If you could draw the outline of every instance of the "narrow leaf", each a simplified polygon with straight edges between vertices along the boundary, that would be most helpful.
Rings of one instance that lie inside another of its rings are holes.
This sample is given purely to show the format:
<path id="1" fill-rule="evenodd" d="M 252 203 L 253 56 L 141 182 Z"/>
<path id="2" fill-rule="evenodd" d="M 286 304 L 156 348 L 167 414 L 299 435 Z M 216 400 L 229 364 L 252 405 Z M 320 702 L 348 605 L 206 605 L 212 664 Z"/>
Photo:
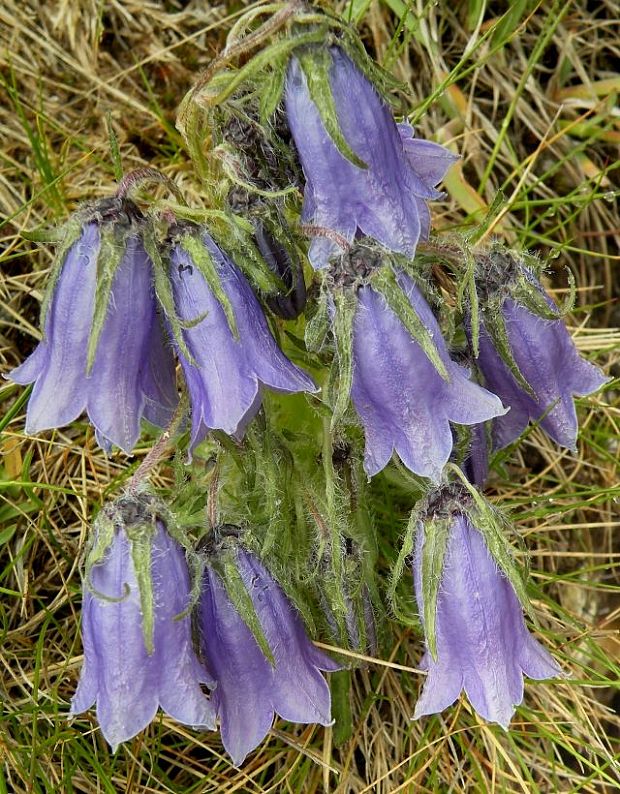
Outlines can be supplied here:
<path id="1" fill-rule="evenodd" d="M 333 329 L 337 354 L 338 373 L 337 393 L 333 409 L 331 424 L 332 432 L 345 413 L 349 404 L 353 375 L 353 325 L 354 317 L 357 306 L 357 299 L 354 294 L 343 291 L 337 291 L 334 296 L 335 313 L 333 323 Z"/>
<path id="2" fill-rule="evenodd" d="M 329 328 L 328 294 L 322 290 L 318 300 L 315 313 L 307 323 L 305 330 L 305 343 L 308 350 L 314 352 L 318 352 L 322 347 L 326 339 Z"/>

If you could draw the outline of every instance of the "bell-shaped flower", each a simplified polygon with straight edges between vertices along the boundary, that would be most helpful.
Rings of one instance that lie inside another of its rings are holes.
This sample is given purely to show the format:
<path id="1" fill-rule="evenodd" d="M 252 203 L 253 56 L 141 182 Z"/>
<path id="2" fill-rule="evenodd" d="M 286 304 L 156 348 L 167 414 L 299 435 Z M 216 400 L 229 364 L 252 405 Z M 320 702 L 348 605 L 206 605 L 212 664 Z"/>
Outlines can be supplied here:
<path id="1" fill-rule="evenodd" d="M 102 733 L 113 749 L 140 732 L 155 718 L 158 707 L 182 724 L 212 729 L 216 726 L 213 705 L 201 690 L 201 683 L 212 684 L 212 680 L 194 654 L 189 613 L 191 586 L 184 550 L 169 534 L 162 520 L 144 511 L 144 502 L 126 497 L 103 511 L 103 516 L 97 519 L 95 538 L 85 576 L 82 612 L 82 632 L 84 660 L 77 690 L 71 702 L 71 715 L 80 714 L 96 704 L 96 716 Z"/>
<path id="2" fill-rule="evenodd" d="M 580 356 L 562 318 L 539 317 L 515 299 L 507 296 L 499 310 L 505 328 L 511 356 L 529 389 L 517 379 L 498 351 L 483 322 L 480 323 L 478 364 L 487 387 L 499 396 L 510 411 L 492 423 L 495 448 L 502 448 L 517 439 L 526 428 L 529 421 L 537 422 L 560 445 L 575 450 L 578 430 L 577 417 L 573 398 L 590 394 L 598 390 L 607 380 L 600 369 Z"/>
<path id="3" fill-rule="evenodd" d="M 419 240 L 428 237 L 430 218 L 427 201 L 443 197 L 436 187 L 457 157 L 440 145 L 415 138 L 413 128 L 408 124 L 396 124 L 389 108 L 374 86 L 341 48 L 333 46 L 326 50 L 315 51 L 316 64 L 310 54 L 307 67 L 296 56 L 291 59 L 287 76 L 285 102 L 289 125 L 302 165 L 306 180 L 302 218 L 312 236 L 312 226 L 322 231 L 314 237 L 309 250 L 310 261 L 315 268 L 325 267 L 332 255 L 342 250 L 342 243 L 351 243 L 358 233 L 374 238 L 389 249 L 413 257 Z M 336 118 L 342 141 L 335 141 L 326 128 L 323 117 L 315 101 L 324 91 L 331 91 Z M 316 75 L 320 59 L 329 57 L 328 77 L 312 96 L 304 68 Z M 356 164 L 342 152 L 343 142 L 361 162 Z"/>
<path id="4" fill-rule="evenodd" d="M 179 354 L 189 393 L 192 415 L 191 447 L 202 441 L 210 429 L 219 429 L 238 438 L 260 407 L 262 386 L 282 392 L 316 391 L 316 386 L 310 377 L 288 359 L 279 348 L 269 329 L 263 312 L 248 282 L 238 269 L 219 249 L 205 231 L 199 236 L 191 231 L 181 235 L 172 247 L 170 272 L 176 313 L 184 327 L 181 332 L 184 348 L 179 347 Z"/>
<path id="5" fill-rule="evenodd" d="M 100 210 L 115 200 L 107 200 L 94 206 L 89 219 L 82 224 L 79 235 L 69 247 L 56 274 L 43 322 L 43 339 L 28 359 L 7 376 L 19 384 L 34 383 L 27 410 L 26 432 L 31 434 L 69 424 L 85 411 L 95 428 L 99 445 L 108 450 L 113 444 L 130 454 L 138 439 L 142 417 L 160 426 L 165 425 L 174 411 L 177 399 L 173 354 L 165 341 L 154 295 L 152 265 L 140 237 L 142 218 L 137 207 L 126 200 L 105 214 Z M 110 269 L 105 275 L 112 281 L 109 293 L 104 292 L 104 268 Z M 111 246 L 120 253 L 120 258 L 112 264 L 110 254 Z M 105 293 L 105 303 L 99 301 Z"/>
<path id="6" fill-rule="evenodd" d="M 198 612 L 201 645 L 206 663 L 217 684 L 211 696 L 219 717 L 223 744 L 236 765 L 240 765 L 248 754 L 259 745 L 271 728 L 275 714 L 291 722 L 330 725 L 332 721 L 329 686 L 320 671 L 335 671 L 341 667 L 312 644 L 305 631 L 300 615 L 265 568 L 251 552 L 238 546 L 231 552 L 234 567 L 241 586 L 255 613 L 257 625 L 272 656 L 268 658 L 252 631 L 233 603 L 225 585 L 213 565 L 207 561 Z"/>
<path id="7" fill-rule="evenodd" d="M 440 577 L 437 587 L 435 624 L 436 654 L 432 655 L 428 646 L 420 666 L 428 671 L 413 718 L 440 712 L 455 702 L 463 689 L 474 708 L 483 718 L 507 728 L 517 706 L 521 703 L 524 693 L 523 674 L 537 680 L 560 676 L 563 672 L 549 654 L 527 629 L 522 608 L 513 586 L 490 554 L 482 535 L 475 527 L 466 513 L 457 511 L 449 519 L 447 543 Z M 416 594 L 420 614 L 424 616 L 423 573 L 423 559 L 427 530 L 421 521 L 418 527 L 413 569 Z"/>
<path id="8" fill-rule="evenodd" d="M 357 292 L 357 303 L 353 324 L 353 373 L 351 395 L 356 410 L 364 427 L 366 441 L 364 467 L 370 477 L 387 466 L 394 450 L 412 472 L 438 482 L 452 451 L 453 441 L 450 422 L 467 425 L 479 423 L 506 412 L 499 398 L 470 380 L 468 370 L 451 360 L 436 319 L 416 284 L 402 272 L 398 277 L 400 287 L 429 335 L 449 378 L 443 378 L 418 341 L 414 340 L 383 295 L 369 285 L 361 286 Z"/>

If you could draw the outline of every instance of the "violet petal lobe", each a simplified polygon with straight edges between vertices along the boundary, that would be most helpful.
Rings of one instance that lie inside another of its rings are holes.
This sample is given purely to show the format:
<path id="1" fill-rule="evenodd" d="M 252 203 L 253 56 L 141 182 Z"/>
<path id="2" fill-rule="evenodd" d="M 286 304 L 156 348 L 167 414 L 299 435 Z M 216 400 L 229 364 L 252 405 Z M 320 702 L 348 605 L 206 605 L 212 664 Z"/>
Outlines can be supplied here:
<path id="1" fill-rule="evenodd" d="M 435 187 L 437 175 L 445 165 L 444 174 L 453 156 L 445 150 L 445 159 L 439 164 L 438 146 L 429 151 L 435 164 L 418 168 L 424 157 L 418 148 L 409 146 L 412 130 L 406 124 L 400 131 L 389 109 L 372 84 L 340 48 L 334 46 L 329 49 L 331 63 L 329 80 L 341 132 L 351 148 L 367 165 L 366 169 L 359 168 L 344 157 L 326 131 L 318 110 L 310 95 L 305 76 L 297 59 L 291 58 L 287 78 L 285 100 L 289 126 L 299 153 L 306 180 L 302 222 L 328 231 L 314 237 L 309 253 L 311 264 L 318 269 L 326 266 L 330 256 L 341 250 L 336 237 L 352 242 L 357 232 L 371 236 L 391 250 L 413 256 L 419 238 L 428 233 L 428 212 L 420 219 L 419 202 L 442 197 Z"/>
<path id="2" fill-rule="evenodd" d="M 537 316 L 513 299 L 508 298 L 503 302 L 502 311 L 513 357 L 522 374 L 533 390 L 534 396 L 530 396 L 518 383 L 495 349 L 487 332 L 481 323 L 479 365 L 489 389 L 498 394 L 511 411 L 494 422 L 494 441 L 497 448 L 503 447 L 515 440 L 527 426 L 528 420 L 537 421 L 547 412 L 540 425 L 559 445 L 575 450 L 577 435 L 577 418 L 573 399 L 574 395 L 584 396 L 598 390 L 607 380 L 600 370 L 580 356 L 562 319 L 552 320 Z"/>
<path id="3" fill-rule="evenodd" d="M 451 704 L 463 688 L 473 707 L 483 718 L 507 728 L 516 708 L 523 698 L 523 674 L 538 679 L 560 676 L 562 672 L 558 665 L 527 629 L 521 607 L 512 586 L 499 570 L 486 547 L 482 536 L 470 523 L 464 514 L 453 515 L 437 604 L 436 624 L 437 642 L 437 660 L 427 651 L 423 661 L 429 672 L 415 709 L 414 718 L 439 712 Z M 414 563 L 414 579 L 418 604 L 422 613 L 423 599 L 421 588 L 421 558 L 424 541 L 424 530 L 421 524 L 418 533 Z"/>
<path id="4" fill-rule="evenodd" d="M 413 307 L 431 335 L 437 350 L 450 376 L 450 382 L 444 381 L 419 345 L 410 335 L 382 295 L 367 285 L 358 291 L 358 306 L 354 320 L 353 352 L 354 360 L 352 398 L 366 434 L 365 469 L 370 477 L 386 466 L 394 450 L 411 471 L 437 482 L 452 450 L 453 440 L 449 422 L 474 425 L 505 412 L 499 398 L 469 380 L 468 371 L 451 360 L 436 320 L 419 290 L 412 280 L 401 274 L 399 281 Z"/>
<path id="5" fill-rule="evenodd" d="M 182 320 L 193 321 L 202 318 L 196 325 L 183 331 L 184 340 L 193 358 L 194 364 L 180 354 L 192 406 L 192 446 L 201 441 L 210 429 L 220 429 L 231 435 L 239 435 L 260 404 L 260 390 L 263 385 L 282 392 L 317 391 L 311 378 L 288 360 L 278 347 L 270 332 L 262 310 L 248 283 L 228 258 L 224 256 L 210 239 L 205 236 L 204 243 L 213 258 L 224 291 L 231 305 L 237 326 L 238 338 L 234 338 L 223 308 L 211 291 L 205 279 L 186 251 L 178 245 L 174 247 L 171 258 L 171 276 L 177 313 Z"/>

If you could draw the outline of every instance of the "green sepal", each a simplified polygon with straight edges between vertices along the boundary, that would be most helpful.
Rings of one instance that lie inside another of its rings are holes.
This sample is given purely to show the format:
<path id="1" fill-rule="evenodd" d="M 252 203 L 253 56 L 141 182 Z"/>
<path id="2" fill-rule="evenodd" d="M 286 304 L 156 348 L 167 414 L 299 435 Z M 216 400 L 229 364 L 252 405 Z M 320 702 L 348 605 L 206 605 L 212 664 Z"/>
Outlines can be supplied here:
<path id="1" fill-rule="evenodd" d="M 337 356 L 338 375 L 336 392 L 331 423 L 331 431 L 335 428 L 346 412 L 349 402 L 353 377 L 353 328 L 354 318 L 357 307 L 357 299 L 354 293 L 347 290 L 339 290 L 333 294 L 334 304 L 333 333 Z"/>
<path id="2" fill-rule="evenodd" d="M 490 337 L 497 352 L 517 382 L 531 397 L 535 398 L 534 391 L 521 371 L 513 356 L 505 321 L 501 306 L 503 299 L 499 296 L 488 300 L 483 311 L 484 323 L 485 328 Z"/>
<path id="3" fill-rule="evenodd" d="M 234 554 L 227 550 L 218 555 L 218 559 L 210 562 L 215 572 L 220 578 L 233 605 L 252 633 L 261 650 L 271 665 L 275 665 L 273 654 L 265 636 L 251 597 L 235 563 Z"/>
<path id="4" fill-rule="evenodd" d="M 469 330 L 468 336 L 470 344 L 474 357 L 478 359 L 479 353 L 480 311 L 478 293 L 476 286 L 476 262 L 475 258 L 471 253 L 468 248 L 463 248 L 463 255 L 466 261 L 466 267 L 464 272 L 457 285 L 457 303 L 462 312 L 467 315 Z"/>
<path id="5" fill-rule="evenodd" d="M 229 257 L 251 283 L 256 290 L 266 294 L 281 292 L 285 287 L 280 278 L 270 270 L 253 240 L 254 230 L 252 223 L 238 215 L 221 212 L 212 214 L 212 220 L 208 227 L 209 232 L 217 244 Z"/>
<path id="6" fill-rule="evenodd" d="M 548 320 L 557 320 L 562 318 L 574 308 L 576 293 L 576 286 L 574 276 L 571 269 L 566 267 L 569 284 L 569 293 L 561 308 L 550 304 L 545 294 L 522 273 L 517 280 L 517 283 L 511 292 L 516 301 L 527 308 L 531 313 Z"/>
<path id="7" fill-rule="evenodd" d="M 125 256 L 126 248 L 127 231 L 120 231 L 110 224 L 100 225 L 100 246 L 97 258 L 97 273 L 92 323 L 88 339 L 86 375 L 90 375 L 95 359 L 98 345 L 108 312 L 113 280 Z"/>
<path id="8" fill-rule="evenodd" d="M 142 240 L 145 250 L 153 265 L 155 293 L 169 323 L 175 341 L 181 353 L 192 366 L 196 366 L 196 362 L 187 346 L 183 333 L 183 324 L 176 312 L 173 292 L 169 276 L 167 264 L 163 259 L 152 228 L 148 226 L 143 229 Z"/>
<path id="9" fill-rule="evenodd" d="M 131 553 L 139 591 L 143 636 L 147 652 L 150 656 L 154 650 L 154 629 L 155 617 L 153 588 L 151 567 L 152 559 L 152 540 L 155 529 L 154 522 L 151 526 L 145 523 L 130 528 L 126 528 L 126 532 L 131 544 Z"/>
<path id="10" fill-rule="evenodd" d="M 335 747 L 340 747 L 351 738 L 353 731 L 353 721 L 351 701 L 351 675 L 350 671 L 345 669 L 333 672 L 330 677 L 330 688 L 332 699 L 332 715 L 334 719 L 333 734 L 333 742 Z"/>
<path id="11" fill-rule="evenodd" d="M 217 148 L 216 153 L 230 153 L 230 157 L 220 156 L 219 161 L 226 177 L 235 184 L 243 188 L 247 191 L 265 198 L 272 199 L 283 198 L 293 193 L 298 192 L 298 188 L 294 185 L 289 185 L 288 187 L 277 190 L 270 190 L 258 188 L 257 186 L 241 178 L 238 171 L 233 167 L 232 162 L 236 155 L 234 151 L 227 145 L 222 144 Z"/>
<path id="12" fill-rule="evenodd" d="M 367 169 L 367 164 L 351 149 L 343 134 L 338 119 L 336 107 L 329 80 L 329 71 L 332 64 L 331 57 L 328 49 L 323 46 L 305 49 L 295 54 L 306 78 L 307 86 L 310 96 L 317 108 L 324 126 L 327 132 L 341 154 L 355 166 L 362 169 Z"/>
<path id="13" fill-rule="evenodd" d="M 383 265 L 372 277 L 372 286 L 380 292 L 399 319 L 413 338 L 420 346 L 427 357 L 440 375 L 446 382 L 450 382 L 450 376 L 429 331 L 413 308 L 410 302 L 398 283 L 394 272 L 391 266 Z"/>
<path id="14" fill-rule="evenodd" d="M 229 328 L 235 339 L 239 338 L 235 315 L 230 301 L 223 288 L 211 254 L 201 239 L 194 234 L 186 233 L 179 238 L 178 243 L 182 249 L 186 252 L 205 280 L 210 290 L 222 308 L 226 317 Z"/>
<path id="15" fill-rule="evenodd" d="M 47 282 L 40 311 L 40 317 L 41 329 L 44 334 L 45 322 L 49 306 L 68 254 L 73 245 L 78 241 L 81 236 L 84 223 L 83 219 L 79 214 L 75 214 L 57 231 L 60 236 L 60 240 L 52 267 Z"/>
<path id="16" fill-rule="evenodd" d="M 316 352 L 320 351 L 324 344 L 329 330 L 329 298 L 326 290 L 321 290 L 316 306 L 316 310 L 314 314 L 306 324 L 304 335 L 305 344 L 308 350 L 312 352 Z"/>
<path id="17" fill-rule="evenodd" d="M 113 541 L 115 530 L 115 525 L 113 521 L 103 509 L 95 519 L 93 536 L 85 555 L 84 568 L 84 577 L 86 585 L 91 592 L 96 592 L 92 587 L 90 576 L 92 568 L 103 560 L 108 549 L 111 545 Z M 112 599 L 116 601 L 120 599 Z"/>
<path id="18" fill-rule="evenodd" d="M 423 622 L 426 640 L 428 647 L 433 659 L 437 660 L 437 641 L 436 626 L 437 602 L 441 584 L 443 568 L 452 518 L 440 516 L 426 519 L 422 527 L 420 522 L 418 526 L 418 531 L 424 531 L 424 542 L 422 547 L 421 564 L 421 586 L 423 606 Z"/>
<path id="19" fill-rule="evenodd" d="M 505 516 L 485 499 L 478 489 L 468 481 L 465 475 L 456 465 L 449 463 L 446 466 L 456 473 L 471 496 L 473 500 L 472 506 L 463 511 L 467 517 L 471 526 L 481 533 L 485 541 L 487 549 L 513 587 L 516 594 L 523 608 L 533 622 L 537 623 L 536 617 L 531 605 L 527 592 L 526 584 L 520 568 L 514 557 L 512 548 L 506 536 L 506 530 L 510 529 L 510 525 Z"/>

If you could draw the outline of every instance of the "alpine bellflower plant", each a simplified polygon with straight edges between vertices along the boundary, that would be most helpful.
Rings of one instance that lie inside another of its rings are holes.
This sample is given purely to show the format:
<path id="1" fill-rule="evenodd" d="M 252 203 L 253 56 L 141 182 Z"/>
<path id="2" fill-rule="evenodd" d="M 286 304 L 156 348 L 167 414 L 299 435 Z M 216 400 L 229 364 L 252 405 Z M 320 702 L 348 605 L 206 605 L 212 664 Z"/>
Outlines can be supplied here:
<path id="1" fill-rule="evenodd" d="M 70 229 L 80 228 L 67 245 L 52 282 L 51 290 L 43 315 L 43 339 L 27 360 L 7 376 L 17 384 L 34 384 L 27 408 L 26 431 L 31 434 L 67 425 L 85 411 L 94 427 L 99 445 L 108 452 L 113 444 L 130 454 L 139 437 L 141 419 L 145 418 L 159 426 L 164 426 L 173 414 L 177 398 L 173 353 L 166 344 L 158 313 L 153 286 L 152 264 L 144 248 L 140 233 L 146 220 L 130 200 L 113 198 L 100 201 L 78 212 Z M 110 286 L 107 292 L 103 285 L 106 279 Z"/>
<path id="2" fill-rule="evenodd" d="M 562 670 L 526 627 L 522 607 L 512 584 L 493 558 L 467 504 L 467 494 L 460 493 L 459 486 L 445 487 L 427 497 L 432 506 L 425 518 L 418 522 L 413 568 L 416 597 L 421 616 L 425 615 L 425 571 L 432 569 L 432 561 L 425 560 L 426 544 L 430 542 L 430 555 L 437 556 L 436 536 L 431 542 L 429 532 L 436 530 L 436 521 L 443 522 L 447 537 L 444 548 L 443 566 L 435 589 L 436 605 L 434 632 L 436 648 L 433 653 L 428 642 L 428 625 L 424 625 L 427 635 L 427 648 L 420 666 L 428 671 L 413 718 L 440 712 L 455 702 L 463 689 L 478 715 L 507 729 L 517 705 L 521 703 L 524 693 L 523 675 L 539 680 L 561 676 Z"/>
<path id="3" fill-rule="evenodd" d="M 214 706 L 201 690 L 201 683 L 212 684 L 212 679 L 193 652 L 190 612 L 191 603 L 191 583 L 184 550 L 170 535 L 151 498 L 143 495 L 123 497 L 104 509 L 95 523 L 95 533 L 85 572 L 82 612 L 82 630 L 84 661 L 77 690 L 72 700 L 70 715 L 80 714 L 96 704 L 97 721 L 105 738 L 113 749 L 142 731 L 154 718 L 159 707 L 178 722 L 195 727 L 215 729 Z"/>
<path id="4" fill-rule="evenodd" d="M 430 214 L 426 202 L 443 197 L 436 187 L 457 157 L 441 145 L 415 138 L 413 129 L 408 123 L 396 124 L 389 108 L 372 83 L 340 47 L 318 48 L 306 60 L 293 57 L 289 65 L 286 83 L 285 103 L 289 126 L 300 158 L 306 180 L 301 218 L 312 237 L 312 227 L 322 232 L 314 236 L 309 251 L 309 259 L 315 269 L 326 267 L 331 256 L 342 251 L 342 244 L 351 244 L 357 235 L 364 235 L 375 239 L 388 249 L 413 257 L 419 239 L 427 239 L 430 228 Z M 328 132 L 316 101 L 324 90 L 330 92 L 342 142 L 337 142 Z M 313 75 L 321 58 L 329 58 L 327 85 L 319 86 L 313 96 L 308 77 L 315 84 Z M 349 157 L 341 150 L 348 146 Z"/>
<path id="5" fill-rule="evenodd" d="M 256 556 L 229 537 L 227 546 L 206 560 L 202 590 L 197 612 L 201 648 L 207 665 L 215 680 L 215 687 L 211 696 L 219 720 L 222 740 L 225 748 L 237 766 L 259 745 L 271 728 L 275 714 L 290 722 L 332 724 L 329 686 L 320 671 L 336 671 L 341 667 L 313 645 L 306 633 L 300 616 L 277 583 Z M 255 635 L 234 604 L 218 571 L 222 567 L 233 566 L 234 575 L 257 620 L 256 629 L 261 632 L 267 647 L 262 649 Z M 271 659 L 264 652 L 268 649 Z"/>
<path id="6" fill-rule="evenodd" d="M 279 348 L 269 329 L 263 312 L 248 282 L 239 270 L 217 246 L 206 231 L 187 227 L 173 243 L 170 258 L 170 273 L 176 312 L 185 326 L 181 333 L 185 348 L 178 351 L 190 398 L 192 417 L 191 443 L 193 448 L 214 428 L 240 438 L 246 427 L 260 407 L 263 386 L 282 392 L 316 391 L 316 386 L 310 377 L 288 359 Z"/>
<path id="7" fill-rule="evenodd" d="M 534 274 L 511 255 L 496 253 L 479 259 L 480 279 L 485 281 L 480 299 L 482 316 L 479 328 L 479 351 L 478 364 L 487 387 L 499 396 L 510 411 L 493 422 L 493 441 L 496 448 L 507 446 L 520 436 L 530 421 L 538 423 L 557 444 L 575 450 L 578 426 L 573 396 L 584 396 L 595 392 L 608 380 L 598 368 L 580 356 L 570 335 L 555 306 Z M 508 350 L 497 341 L 506 339 Z"/>

